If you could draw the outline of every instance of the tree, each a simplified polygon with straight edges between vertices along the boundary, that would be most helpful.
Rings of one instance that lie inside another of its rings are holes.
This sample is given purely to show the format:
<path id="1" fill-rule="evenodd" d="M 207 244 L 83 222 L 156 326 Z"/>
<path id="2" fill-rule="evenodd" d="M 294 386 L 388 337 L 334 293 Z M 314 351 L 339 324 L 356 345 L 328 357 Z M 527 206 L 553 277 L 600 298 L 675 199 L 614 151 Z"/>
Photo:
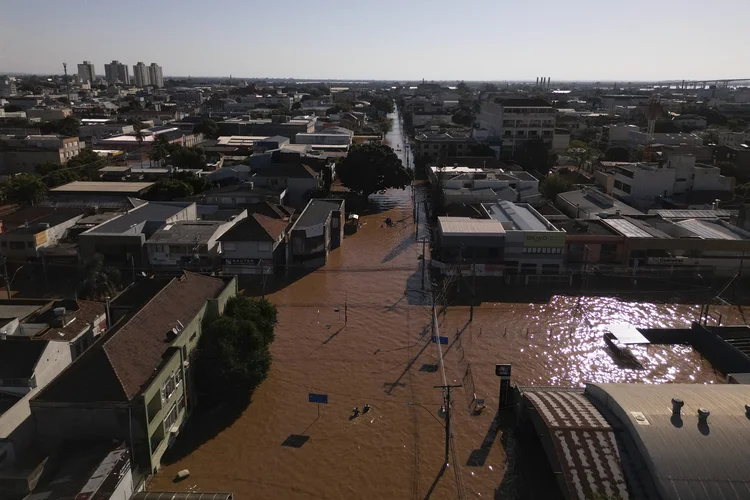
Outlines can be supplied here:
<path id="1" fill-rule="evenodd" d="M 207 322 L 200 341 L 196 366 L 198 384 L 207 397 L 216 400 L 233 400 L 246 401 L 258 385 L 266 378 L 272 359 L 269 347 L 275 338 L 274 331 L 277 321 L 276 307 L 264 299 L 255 299 L 242 296 L 235 296 L 228 300 L 224 312 L 224 316 Z"/>
<path id="2" fill-rule="evenodd" d="M 470 150 L 470 155 L 478 157 L 489 157 L 496 158 L 496 151 L 492 149 L 489 145 L 482 143 L 472 144 Z"/>
<path id="3" fill-rule="evenodd" d="M 64 136 L 73 137 L 79 137 L 80 123 L 76 118 L 69 116 L 62 119 L 49 122 L 44 122 L 39 124 L 40 131 L 44 134 L 59 134 Z"/>
<path id="4" fill-rule="evenodd" d="M 457 85 L 456 89 L 460 95 L 465 96 L 471 95 L 471 91 L 470 87 L 464 82 L 462 81 Z"/>
<path id="5" fill-rule="evenodd" d="M 384 135 L 388 134 L 392 129 L 393 125 L 392 126 L 392 121 L 386 117 L 382 117 L 377 120 L 377 122 L 378 126 L 383 134 Z"/>
<path id="6" fill-rule="evenodd" d="M 21 174 L 12 177 L 4 181 L 0 185 L 0 189 L 6 201 L 12 203 L 26 206 L 35 205 L 44 199 L 47 191 L 47 187 L 40 176 L 31 174 Z"/>
<path id="7" fill-rule="evenodd" d="M 137 126 L 134 126 L 135 131 L 134 133 L 136 140 L 138 144 L 139 155 L 142 159 L 142 144 L 144 140 L 145 137 L 143 132 L 141 128 Z"/>
<path id="8" fill-rule="evenodd" d="M 571 190 L 573 189 L 573 185 L 557 174 L 552 174 L 545 178 L 539 185 L 539 191 L 546 200 L 554 201 L 557 195 Z"/>
<path id="9" fill-rule="evenodd" d="M 300 110 L 302 109 L 302 105 L 301 102 L 296 102 L 292 104 L 291 110 L 293 111 Z"/>
<path id="10" fill-rule="evenodd" d="M 464 125 L 469 127 L 473 126 L 474 120 L 474 115 L 471 111 L 464 108 L 460 108 L 454 113 L 452 117 L 452 121 L 457 124 Z"/>
<path id="11" fill-rule="evenodd" d="M 161 179 L 154 184 L 149 190 L 147 194 L 147 199 L 154 201 L 168 201 L 180 198 L 184 198 L 193 195 L 193 189 L 190 183 L 181 180 L 171 179 Z"/>
<path id="12" fill-rule="evenodd" d="M 498 92 L 498 86 L 492 83 L 486 83 L 484 87 L 484 91 L 490 93 Z"/>
<path id="13" fill-rule="evenodd" d="M 184 147 L 177 145 L 171 147 L 171 152 L 170 156 L 174 167 L 180 169 L 190 169 L 203 170 L 206 165 L 206 157 L 203 149 L 199 147 Z"/>
<path id="14" fill-rule="evenodd" d="M 579 170 L 583 167 L 586 162 L 591 158 L 591 152 L 588 146 L 585 142 L 579 140 L 575 140 L 570 142 L 568 149 L 566 151 L 566 155 L 574 159 Z"/>
<path id="15" fill-rule="evenodd" d="M 373 98 L 370 102 L 370 105 L 379 111 L 385 113 L 391 113 L 395 110 L 393 99 L 387 96 L 379 97 L 381 96 Z"/>
<path id="16" fill-rule="evenodd" d="M 174 173 L 175 174 L 171 177 L 175 180 L 181 181 L 186 183 L 190 185 L 194 194 L 200 193 L 206 190 L 209 185 L 204 178 L 197 175 L 193 172 L 189 171 L 179 171 Z"/>
<path id="17" fill-rule="evenodd" d="M 607 161 L 620 162 L 628 162 L 630 159 L 630 153 L 628 149 L 624 147 L 618 146 L 614 146 L 609 148 L 606 152 L 605 157 Z"/>
<path id="18" fill-rule="evenodd" d="M 361 196 L 366 197 L 373 193 L 391 188 L 403 189 L 410 184 L 413 174 L 403 166 L 402 162 L 390 147 L 382 144 L 368 143 L 353 146 L 348 155 L 337 163 L 336 171 L 343 185 Z"/>
<path id="19" fill-rule="evenodd" d="M 206 119 L 196 128 L 196 132 L 201 133 L 209 139 L 216 139 L 219 135 L 219 129 L 218 125 L 214 120 Z"/>
<path id="20" fill-rule="evenodd" d="M 112 296 L 120 288 L 121 282 L 121 272 L 116 268 L 105 264 L 104 257 L 100 254 L 95 254 L 92 258 L 85 262 L 82 272 L 82 280 L 79 284 L 80 292 L 80 296 L 92 300 L 100 300 L 108 296 Z"/>

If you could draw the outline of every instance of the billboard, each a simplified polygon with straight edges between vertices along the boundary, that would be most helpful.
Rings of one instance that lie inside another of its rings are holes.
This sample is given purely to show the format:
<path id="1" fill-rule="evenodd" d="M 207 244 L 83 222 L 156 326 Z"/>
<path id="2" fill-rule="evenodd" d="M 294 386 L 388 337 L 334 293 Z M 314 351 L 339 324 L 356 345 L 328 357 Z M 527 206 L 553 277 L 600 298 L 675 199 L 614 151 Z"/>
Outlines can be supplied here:
<path id="1" fill-rule="evenodd" d="M 524 233 L 524 247 L 549 248 L 563 248 L 565 245 L 565 237 L 566 233 L 563 231 L 528 231 Z"/>

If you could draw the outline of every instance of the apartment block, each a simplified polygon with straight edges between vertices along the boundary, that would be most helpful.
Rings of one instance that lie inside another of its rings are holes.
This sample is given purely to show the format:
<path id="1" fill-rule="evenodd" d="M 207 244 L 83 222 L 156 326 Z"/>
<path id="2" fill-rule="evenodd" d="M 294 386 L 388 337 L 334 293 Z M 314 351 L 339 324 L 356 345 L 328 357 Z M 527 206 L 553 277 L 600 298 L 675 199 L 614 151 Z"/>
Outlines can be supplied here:
<path id="1" fill-rule="evenodd" d="M 114 60 L 110 63 L 105 65 L 105 78 L 110 83 L 117 83 L 117 82 L 128 85 L 130 84 L 130 77 L 127 65 Z"/>
<path id="2" fill-rule="evenodd" d="M 155 63 L 151 63 L 148 69 L 150 84 L 158 88 L 163 88 L 164 86 L 163 74 L 162 67 Z"/>
<path id="3" fill-rule="evenodd" d="M 0 136 L 0 174 L 34 173 L 37 165 L 44 163 L 54 163 L 60 165 L 64 164 L 72 158 L 78 155 L 85 145 L 76 137 L 66 137 L 54 135 Z"/>
<path id="4" fill-rule="evenodd" d="M 89 61 L 83 61 L 83 63 L 77 65 L 79 79 L 84 83 L 92 83 L 96 81 L 96 77 L 94 65 Z"/>
<path id="5" fill-rule="evenodd" d="M 135 86 L 140 87 L 145 87 L 151 85 L 150 80 L 150 75 L 149 68 L 143 62 L 139 62 L 135 65 L 133 65 L 133 82 Z"/>
<path id="6" fill-rule="evenodd" d="M 496 98 L 483 103 L 478 118 L 481 129 L 485 129 L 491 139 L 499 140 L 501 145 L 501 158 L 510 158 L 515 154 L 516 150 L 523 147 L 530 140 L 541 140 L 552 148 L 555 126 L 555 111 L 550 102 L 543 99 L 533 98 L 516 98 L 510 99 Z"/>

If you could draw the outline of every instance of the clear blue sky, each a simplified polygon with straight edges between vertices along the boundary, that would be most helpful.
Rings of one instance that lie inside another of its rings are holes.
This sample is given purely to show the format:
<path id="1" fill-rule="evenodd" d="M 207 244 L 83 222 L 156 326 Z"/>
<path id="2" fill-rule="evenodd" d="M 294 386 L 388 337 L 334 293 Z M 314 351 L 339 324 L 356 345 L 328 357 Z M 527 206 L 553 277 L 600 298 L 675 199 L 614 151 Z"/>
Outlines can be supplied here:
<path id="1" fill-rule="evenodd" d="M 201 0 L 97 0 L 2 0 L 0 11 L 0 72 L 61 73 L 64 60 L 75 73 L 77 62 L 92 60 L 98 74 L 104 74 L 104 63 L 117 59 L 131 66 L 139 61 L 160 63 L 166 75 L 367 79 L 519 80 L 543 76 L 558 80 L 616 80 L 730 78 L 750 77 L 749 53 L 750 43 L 750 0 L 565 0 L 345 0 Z"/>

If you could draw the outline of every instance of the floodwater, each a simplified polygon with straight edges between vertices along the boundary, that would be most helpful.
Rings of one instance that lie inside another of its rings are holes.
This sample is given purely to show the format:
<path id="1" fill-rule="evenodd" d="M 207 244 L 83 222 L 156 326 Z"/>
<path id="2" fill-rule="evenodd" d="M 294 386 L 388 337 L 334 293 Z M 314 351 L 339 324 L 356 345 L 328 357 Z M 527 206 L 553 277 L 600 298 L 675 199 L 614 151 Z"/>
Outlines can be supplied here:
<path id="1" fill-rule="evenodd" d="M 507 467 L 514 453 L 510 430 L 492 426 L 498 404 L 498 380 L 494 374 L 495 363 L 513 363 L 513 382 L 524 385 L 582 386 L 585 382 L 675 382 L 718 383 L 722 378 L 688 346 L 645 346 L 633 348 L 644 364 L 642 371 L 622 367 L 609 355 L 601 336 L 604 325 L 625 321 L 641 327 L 686 326 L 698 316 L 699 306 L 624 302 L 614 298 L 554 296 L 548 303 L 483 303 L 475 309 L 474 320 L 469 323 L 469 307 L 450 305 L 439 318 L 439 336 L 448 336 L 448 344 L 442 347 L 447 382 L 463 386 L 452 391 L 452 441 L 448 468 L 441 473 L 444 450 L 444 422 L 439 416 L 444 394 L 433 386 L 442 384 L 437 347 L 430 339 L 431 299 L 421 292 L 421 244 L 416 240 L 411 190 L 394 191 L 373 198 L 382 212 L 362 217 L 362 227 L 331 254 L 328 264 L 268 297 L 279 309 L 279 324 L 272 350 L 274 358 L 269 377 L 254 393 L 252 402 L 237 420 L 175 463 L 165 465 L 149 485 L 150 490 L 230 491 L 239 499 L 262 498 L 328 499 L 337 498 L 530 498 L 529 488 L 515 480 L 518 472 Z M 474 394 L 486 401 L 487 409 L 475 416 L 470 404 Z M 308 393 L 328 394 L 328 405 L 309 404 Z M 741 323 L 739 315 L 728 308 L 722 309 L 726 323 Z M 350 420 L 351 408 L 373 405 L 369 413 Z M 187 480 L 173 485 L 176 471 L 187 468 L 192 473 Z M 396 126 L 388 137 L 393 144 L 401 130 Z M 179 439 L 191 440 L 189 425 Z M 396 223 L 392 228 L 382 224 L 387 216 Z"/>

